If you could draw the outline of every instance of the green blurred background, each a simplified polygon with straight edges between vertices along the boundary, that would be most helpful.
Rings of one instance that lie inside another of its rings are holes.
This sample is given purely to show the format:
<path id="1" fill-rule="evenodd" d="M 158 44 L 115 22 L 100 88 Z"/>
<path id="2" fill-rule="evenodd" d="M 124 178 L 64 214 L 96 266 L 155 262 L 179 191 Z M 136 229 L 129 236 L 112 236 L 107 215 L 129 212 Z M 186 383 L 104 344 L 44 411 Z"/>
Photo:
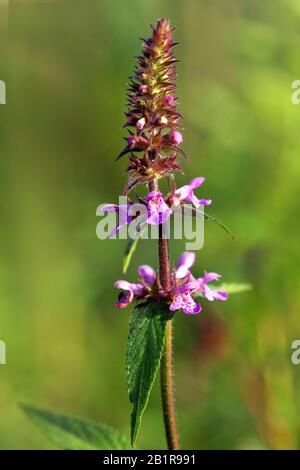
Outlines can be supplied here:
<path id="1" fill-rule="evenodd" d="M 120 277 L 124 241 L 101 241 L 96 238 L 96 207 L 102 202 L 116 202 L 125 181 L 126 161 L 113 162 L 122 145 L 127 75 L 131 75 L 140 46 L 139 37 L 149 36 L 149 24 L 166 15 L 177 28 L 178 86 L 181 110 L 185 118 L 184 147 L 191 159 L 179 184 L 201 174 L 208 178 L 200 195 L 212 197 L 214 203 L 209 212 L 230 226 L 236 237 L 233 242 L 217 225 L 206 224 L 204 249 L 198 253 L 196 275 L 207 269 L 223 273 L 223 281 L 251 282 L 254 290 L 233 297 L 226 304 L 208 304 L 197 318 L 178 314 L 175 323 L 176 394 L 183 449 L 299 448 L 300 368 L 291 364 L 291 342 L 300 337 L 299 314 L 300 301 L 299 192 L 300 161 L 299 153 L 300 106 L 291 104 L 291 82 L 300 78 L 299 56 L 300 6 L 297 0 L 137 0 L 21 1 L 0 2 L 0 78 L 7 82 L 7 104 L 0 107 L 1 151 L 0 338 L 7 344 L 7 365 L 0 367 L 0 449 L 42 449 L 53 448 L 18 410 L 18 402 L 25 402 L 106 422 L 128 434 L 130 409 L 124 379 L 124 354 L 129 312 L 116 310 L 113 282 Z M 158 383 L 143 419 L 138 448 L 157 449 L 165 447 Z M 145 241 L 138 248 L 127 277 L 134 281 L 139 263 L 156 264 L 155 247 L 152 241 Z M 184 245 L 172 243 L 171 252 L 174 260 Z"/>

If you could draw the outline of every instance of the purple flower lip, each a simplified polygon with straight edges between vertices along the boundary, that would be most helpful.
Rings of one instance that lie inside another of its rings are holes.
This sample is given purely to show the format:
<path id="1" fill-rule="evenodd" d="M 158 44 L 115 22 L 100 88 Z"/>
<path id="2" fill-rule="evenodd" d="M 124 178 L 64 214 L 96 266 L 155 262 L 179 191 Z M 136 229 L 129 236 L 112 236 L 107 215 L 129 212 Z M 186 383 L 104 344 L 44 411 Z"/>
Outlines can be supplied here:
<path id="1" fill-rule="evenodd" d="M 201 305 L 196 303 L 189 292 L 185 292 L 187 293 L 179 293 L 174 299 L 170 306 L 170 310 L 173 311 L 182 310 L 184 313 L 189 314 L 195 314 L 199 313 L 202 309 Z"/>
<path id="2" fill-rule="evenodd" d="M 151 225 L 158 225 L 164 223 L 171 216 L 172 210 L 167 204 L 164 200 L 162 193 L 157 191 L 152 191 L 147 195 L 145 200 L 148 202 L 148 215 L 147 222 Z"/>
<path id="3" fill-rule="evenodd" d="M 177 264 L 177 269 L 172 278 L 172 287 L 171 291 L 166 293 L 160 291 L 157 275 L 151 266 L 145 265 L 140 266 L 139 271 L 140 283 L 130 283 L 124 280 L 120 280 L 115 283 L 115 287 L 124 291 L 119 296 L 116 306 L 119 308 L 123 308 L 133 301 L 138 301 L 151 298 L 157 301 L 167 301 L 170 303 L 169 308 L 172 313 L 180 310 L 187 314 L 196 314 L 202 311 L 202 307 L 199 302 L 199 296 L 205 298 L 209 301 L 214 301 L 216 300 L 223 301 L 227 300 L 228 296 L 226 292 L 216 290 L 215 288 L 208 286 L 208 283 L 219 280 L 221 276 L 217 273 L 213 272 L 205 272 L 202 278 L 194 278 L 190 270 L 195 261 L 195 252 L 184 252 L 180 257 Z"/>

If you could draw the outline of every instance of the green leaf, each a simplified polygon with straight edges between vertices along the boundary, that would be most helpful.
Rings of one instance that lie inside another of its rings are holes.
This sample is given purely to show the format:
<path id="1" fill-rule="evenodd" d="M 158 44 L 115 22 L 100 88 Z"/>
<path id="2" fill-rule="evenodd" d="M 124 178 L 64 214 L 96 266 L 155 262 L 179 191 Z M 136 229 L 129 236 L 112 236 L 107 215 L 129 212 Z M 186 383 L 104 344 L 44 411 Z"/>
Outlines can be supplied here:
<path id="1" fill-rule="evenodd" d="M 195 217 L 202 216 L 204 219 L 205 220 L 211 221 L 215 223 L 225 230 L 226 233 L 230 236 L 233 241 L 234 237 L 234 236 L 230 229 L 221 221 L 218 219 L 206 213 L 202 212 L 197 208 L 192 208 L 191 211 L 191 215 Z"/>
<path id="2" fill-rule="evenodd" d="M 131 261 L 133 255 L 136 249 L 140 237 L 134 239 L 130 239 L 126 247 L 126 248 L 123 260 L 122 271 L 123 274 L 126 274 L 127 271 Z"/>
<path id="3" fill-rule="evenodd" d="M 131 417 L 131 440 L 133 447 L 136 440 L 137 434 L 141 423 L 141 419 L 148 402 L 150 394 L 160 362 L 165 343 L 166 329 L 166 324 L 169 317 L 170 319 L 170 312 L 167 305 L 161 303 L 147 302 L 136 306 L 131 313 L 129 325 L 129 332 L 126 353 L 126 371 L 127 387 L 130 401 L 133 406 Z"/>
<path id="4" fill-rule="evenodd" d="M 213 287 L 219 291 L 223 291 L 228 293 L 229 294 L 234 294 L 243 292 L 248 291 L 252 289 L 252 285 L 251 284 L 241 283 L 221 283 L 223 284 L 216 285 Z"/>
<path id="5" fill-rule="evenodd" d="M 126 274 L 127 271 L 131 261 L 133 255 L 136 249 L 138 242 L 139 241 L 146 226 L 146 224 L 142 225 L 138 224 L 136 231 L 136 237 L 129 240 L 125 250 L 123 261 L 122 270 L 122 274 Z"/>
<path id="6" fill-rule="evenodd" d="M 221 221 L 218 219 L 210 215 L 205 213 L 204 216 L 205 220 L 208 220 L 214 222 L 222 228 L 224 229 L 226 233 L 230 236 L 232 240 L 234 240 L 234 236 L 230 229 Z"/>
<path id="7" fill-rule="evenodd" d="M 41 409 L 27 405 L 21 405 L 22 409 L 27 416 L 42 432 L 48 439 L 58 447 L 64 450 L 127 450 L 131 448 L 129 441 L 115 430 L 105 425 L 94 423 L 90 421 L 75 417 L 63 415 L 47 410 Z"/>

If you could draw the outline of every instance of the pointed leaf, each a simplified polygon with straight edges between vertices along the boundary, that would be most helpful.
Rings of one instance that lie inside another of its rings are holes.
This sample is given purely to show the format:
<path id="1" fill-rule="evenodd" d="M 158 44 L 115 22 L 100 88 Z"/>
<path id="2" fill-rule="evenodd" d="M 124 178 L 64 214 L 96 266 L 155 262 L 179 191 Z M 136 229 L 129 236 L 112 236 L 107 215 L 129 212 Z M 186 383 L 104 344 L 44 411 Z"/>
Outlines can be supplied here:
<path id="1" fill-rule="evenodd" d="M 129 240 L 127 245 L 126 248 L 123 260 L 122 271 L 123 274 L 126 274 L 127 271 L 131 261 L 133 255 L 137 247 L 138 242 L 140 239 L 147 225 L 147 224 L 143 223 L 139 223 L 136 228 L 135 236 L 136 237 Z"/>
<path id="2" fill-rule="evenodd" d="M 58 413 L 26 405 L 21 405 L 22 409 L 27 416 L 42 432 L 50 441 L 58 447 L 64 450 L 125 450 L 131 448 L 130 444 L 126 438 L 122 436 L 119 432 L 105 425 L 94 423 L 90 421 L 75 417 L 58 414 Z"/>
<path id="3" fill-rule="evenodd" d="M 231 237 L 232 241 L 234 238 L 234 236 L 230 229 L 221 221 L 218 219 L 208 214 L 201 211 L 197 208 L 192 207 L 190 213 L 188 212 L 190 211 L 186 211 L 186 214 L 189 215 L 196 217 L 200 216 L 204 218 L 204 220 L 206 220 L 211 221 L 215 223 L 225 230 L 227 234 Z"/>
<path id="4" fill-rule="evenodd" d="M 251 284 L 241 283 L 221 283 L 223 284 L 215 285 L 214 287 L 216 290 L 221 291 L 227 292 L 229 294 L 234 294 L 243 292 L 248 291 L 252 289 L 252 285 Z"/>
<path id="5" fill-rule="evenodd" d="M 129 332 L 126 354 L 126 375 L 129 398 L 133 406 L 131 417 L 131 439 L 132 445 L 134 445 L 140 425 L 142 416 L 148 402 L 150 394 L 160 362 L 165 343 L 166 329 L 166 323 L 168 318 L 170 318 L 170 312 L 167 305 L 160 303 L 148 302 L 139 305 L 134 308 L 130 317 Z"/>

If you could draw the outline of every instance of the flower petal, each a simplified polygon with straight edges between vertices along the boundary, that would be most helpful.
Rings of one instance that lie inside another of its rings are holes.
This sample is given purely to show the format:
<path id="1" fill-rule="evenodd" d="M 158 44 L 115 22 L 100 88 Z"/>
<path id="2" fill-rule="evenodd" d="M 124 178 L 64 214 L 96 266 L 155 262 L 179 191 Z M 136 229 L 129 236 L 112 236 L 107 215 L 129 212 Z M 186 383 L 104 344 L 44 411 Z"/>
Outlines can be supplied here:
<path id="1" fill-rule="evenodd" d="M 225 301 L 228 299 L 228 294 L 225 292 L 218 291 L 207 286 L 208 285 L 203 285 L 201 291 L 203 295 L 207 300 L 212 301 L 216 300 Z"/>
<path id="2" fill-rule="evenodd" d="M 195 261 L 195 253 L 193 252 L 184 252 L 181 256 L 178 261 L 178 267 L 176 271 L 176 276 L 179 280 L 183 278 L 189 274 L 189 270 L 193 265 Z"/>
<path id="3" fill-rule="evenodd" d="M 139 297 L 143 296 L 144 292 L 144 287 L 142 284 L 136 283 L 129 283 L 128 281 L 124 280 L 118 280 L 114 285 L 115 288 L 131 292 L 135 295 Z"/>
<path id="4" fill-rule="evenodd" d="M 110 213 L 108 212 L 118 212 L 119 210 L 119 206 L 115 204 L 107 204 L 105 205 L 100 208 L 100 212 L 104 213 L 106 212 Z"/>
<path id="5" fill-rule="evenodd" d="M 117 289 L 121 289 L 127 291 L 132 291 L 131 283 L 125 280 L 119 280 L 115 282 L 114 287 Z"/>
<path id="6" fill-rule="evenodd" d="M 218 280 L 221 278 L 221 275 L 217 273 L 213 272 L 205 272 L 203 277 L 199 279 L 201 279 L 203 283 L 208 283 L 213 281 Z"/>
<path id="7" fill-rule="evenodd" d="M 138 271 L 140 276 L 145 283 L 149 285 L 153 285 L 156 279 L 156 273 L 152 267 L 147 265 L 143 265 L 141 266 L 140 266 Z"/>
<path id="8" fill-rule="evenodd" d="M 189 292 L 184 294 L 177 294 L 169 308 L 171 311 L 182 310 L 184 313 L 189 314 L 195 314 L 199 313 L 202 309 L 201 305 L 196 303 L 192 298 Z"/>
<path id="9" fill-rule="evenodd" d="M 188 186 L 193 190 L 201 186 L 205 180 L 205 177 L 198 177 L 193 179 L 192 179 Z"/>
<path id="10" fill-rule="evenodd" d="M 156 191 L 152 191 L 147 195 L 146 199 L 148 202 L 148 215 L 147 222 L 152 225 L 158 225 L 164 223 L 170 216 L 172 212 L 171 208 L 167 205 L 163 198 L 162 193 Z"/>
<path id="11" fill-rule="evenodd" d="M 115 304 L 115 306 L 121 309 L 125 308 L 126 307 L 132 302 L 133 298 L 133 293 L 130 291 L 126 292 L 120 293 L 118 300 Z"/>
<path id="12" fill-rule="evenodd" d="M 212 204 L 212 200 L 211 199 L 207 199 L 201 198 L 203 199 L 198 199 L 198 204 L 201 205 L 207 206 L 208 205 Z"/>
<path id="13" fill-rule="evenodd" d="M 188 186 L 190 185 L 185 185 L 179 188 L 175 191 L 175 197 L 176 197 L 181 201 L 185 201 L 189 197 L 191 193 L 191 188 Z"/>

